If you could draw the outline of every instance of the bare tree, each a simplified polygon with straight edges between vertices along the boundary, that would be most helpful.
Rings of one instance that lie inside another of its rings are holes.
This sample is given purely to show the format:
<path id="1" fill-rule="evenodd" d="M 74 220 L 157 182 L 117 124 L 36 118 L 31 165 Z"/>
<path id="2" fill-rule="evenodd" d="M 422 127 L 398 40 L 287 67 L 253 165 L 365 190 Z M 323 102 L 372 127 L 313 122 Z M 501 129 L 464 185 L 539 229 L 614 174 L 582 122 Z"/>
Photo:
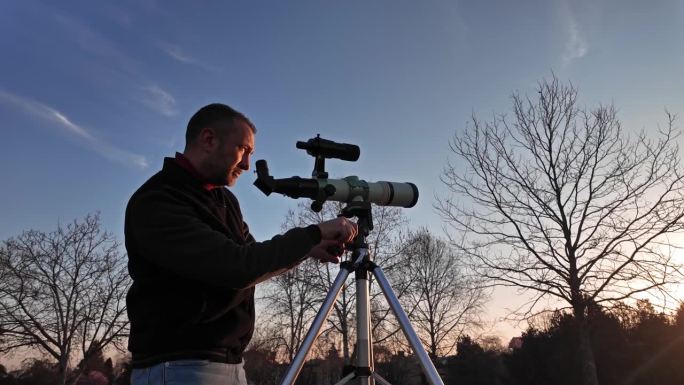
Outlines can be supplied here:
<path id="1" fill-rule="evenodd" d="M 667 127 L 657 129 L 657 136 L 652 140 L 642 132 L 633 140 L 624 134 L 613 106 L 602 106 L 589 110 L 577 107 L 577 90 L 570 85 L 563 85 L 555 78 L 539 83 L 537 96 L 531 98 L 513 94 L 513 117 L 497 116 L 490 122 L 483 122 L 474 117 L 471 126 L 453 140 L 451 149 L 464 165 L 448 164 L 443 175 L 443 182 L 456 195 L 438 200 L 436 207 L 456 231 L 468 234 L 468 240 L 460 250 L 474 261 L 483 277 L 494 279 L 498 284 L 525 289 L 536 295 L 526 308 L 529 316 L 541 298 L 551 296 L 568 304 L 576 320 L 579 339 L 578 347 L 582 363 L 581 371 L 585 384 L 597 384 L 596 368 L 585 324 L 588 303 L 615 302 L 645 291 L 663 287 L 675 278 L 680 269 L 668 253 L 668 234 L 682 230 L 684 212 L 683 185 L 672 115 L 668 114 Z"/>
<path id="2" fill-rule="evenodd" d="M 403 268 L 411 277 L 408 294 L 403 297 L 402 302 L 407 309 L 412 309 L 410 318 L 412 323 L 428 352 L 433 359 L 446 356 L 454 352 L 457 342 L 467 329 L 474 330 L 479 324 L 479 316 L 486 297 L 484 289 L 475 285 L 465 272 L 465 266 L 445 241 L 432 234 L 425 228 L 411 234 L 407 243 L 405 263 Z"/>
<path id="3" fill-rule="evenodd" d="M 305 336 L 308 327 L 311 323 L 316 311 L 316 305 L 320 304 L 325 293 L 321 293 L 314 289 L 310 279 L 312 275 L 317 273 L 316 268 L 311 265 L 316 261 L 306 261 L 297 268 L 273 278 L 266 287 L 266 292 L 263 298 L 266 302 L 269 320 L 279 347 L 283 349 L 285 358 L 291 363 Z"/>
<path id="4" fill-rule="evenodd" d="M 125 312 L 125 296 L 129 282 L 125 261 L 119 254 L 119 246 L 110 233 L 102 232 L 98 215 L 88 215 L 81 221 L 76 221 L 66 226 L 59 225 L 56 231 L 48 233 L 34 230 L 26 231 L 17 237 L 6 240 L 0 247 L 0 327 L 3 337 L 0 351 L 7 352 L 20 347 L 36 348 L 56 360 L 61 383 L 65 384 L 69 376 L 75 384 L 80 374 L 80 364 L 69 374 L 69 361 L 77 358 L 83 362 L 108 346 L 117 346 L 127 336 L 128 322 Z"/>

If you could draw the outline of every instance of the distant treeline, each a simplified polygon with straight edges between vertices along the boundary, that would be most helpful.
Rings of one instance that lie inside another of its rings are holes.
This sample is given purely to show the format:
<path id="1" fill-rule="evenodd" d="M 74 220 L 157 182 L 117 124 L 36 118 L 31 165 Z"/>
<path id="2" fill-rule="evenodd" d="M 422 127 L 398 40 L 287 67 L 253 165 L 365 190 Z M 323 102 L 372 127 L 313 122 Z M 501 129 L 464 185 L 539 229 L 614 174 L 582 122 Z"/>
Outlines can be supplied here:
<path id="1" fill-rule="evenodd" d="M 621 305 L 609 310 L 596 305 L 589 306 L 588 317 L 600 385 L 684 385 L 684 305 L 673 314 L 666 314 L 656 311 L 649 301 L 639 301 L 632 307 Z M 436 359 L 436 365 L 446 385 L 575 385 L 583 383 L 578 372 L 577 341 L 572 314 L 556 311 L 544 319 L 543 326 L 531 328 L 505 346 L 498 344 L 490 339 L 477 340 L 464 335 L 459 339 L 456 355 Z M 417 360 L 408 354 L 387 354 L 381 349 L 375 351 L 377 372 L 394 385 L 417 385 L 428 384 L 422 376 Z M 297 384 L 302 385 L 333 384 L 343 373 L 338 359 L 337 373 L 330 373 L 331 361 L 329 357 L 325 360 L 310 361 L 303 371 Z M 271 365 L 275 372 L 285 370 L 262 359 L 258 365 L 248 366 L 248 378 L 253 378 L 255 385 L 278 383 L 270 378 L 259 379 L 265 365 Z"/>
<path id="2" fill-rule="evenodd" d="M 620 306 L 610 309 L 590 305 L 588 316 L 600 385 L 669 385 L 684 384 L 684 305 L 674 315 L 657 312 L 649 301 L 639 301 L 634 307 Z M 434 359 L 446 385 L 488 385 L 503 384 L 520 385 L 577 384 L 582 383 L 577 373 L 576 338 L 571 315 L 558 311 L 544 319 L 543 326 L 528 329 L 520 338 L 514 338 L 506 347 L 484 338 L 479 340 L 463 335 L 459 340 L 456 355 Z M 394 385 L 418 385 L 427 384 L 420 371 L 418 362 L 408 353 L 390 351 L 379 345 L 375 350 L 376 371 Z M 307 361 L 297 381 L 297 385 L 316 385 L 333 384 L 352 368 L 343 367 L 343 360 L 332 346 L 326 357 Z M 247 351 L 245 367 L 250 384 L 269 385 L 277 383 L 288 366 L 275 360 L 276 352 L 261 349 Z M 88 362 L 84 375 L 75 383 L 82 385 L 128 385 L 130 368 L 127 362 L 119 362 L 114 367 L 111 360 L 98 355 Z M 0 366 L 0 385 L 49 385 L 55 382 L 57 373 L 51 364 L 37 359 L 26 363 L 22 369 L 8 373 Z"/>
<path id="3" fill-rule="evenodd" d="M 648 301 L 639 301 L 634 308 L 620 306 L 609 311 L 596 306 L 590 306 L 588 313 L 591 337 L 600 385 L 669 385 L 684 384 L 684 307 L 680 307 L 673 316 L 657 312 Z M 495 351 L 484 349 L 473 341 L 462 339 L 456 356 L 448 358 L 444 367 L 447 378 L 446 384 L 479 384 L 544 385 L 548 384 L 567 385 L 581 384 L 576 353 L 577 348 L 572 316 L 556 311 L 543 328 L 530 328 L 518 339 L 512 340 L 509 348 L 503 351 Z"/>

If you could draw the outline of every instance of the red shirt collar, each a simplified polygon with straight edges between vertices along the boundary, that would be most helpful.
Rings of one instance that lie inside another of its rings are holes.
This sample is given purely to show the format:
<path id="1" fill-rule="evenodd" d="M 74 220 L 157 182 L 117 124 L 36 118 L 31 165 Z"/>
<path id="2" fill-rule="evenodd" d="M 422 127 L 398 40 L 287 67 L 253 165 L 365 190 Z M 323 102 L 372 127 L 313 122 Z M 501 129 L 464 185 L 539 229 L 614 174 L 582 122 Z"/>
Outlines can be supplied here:
<path id="1" fill-rule="evenodd" d="M 176 163 L 191 174 L 194 178 L 201 182 L 204 189 L 208 191 L 222 186 L 209 183 L 205 182 L 205 179 L 190 162 L 182 153 L 176 152 L 175 159 Z"/>

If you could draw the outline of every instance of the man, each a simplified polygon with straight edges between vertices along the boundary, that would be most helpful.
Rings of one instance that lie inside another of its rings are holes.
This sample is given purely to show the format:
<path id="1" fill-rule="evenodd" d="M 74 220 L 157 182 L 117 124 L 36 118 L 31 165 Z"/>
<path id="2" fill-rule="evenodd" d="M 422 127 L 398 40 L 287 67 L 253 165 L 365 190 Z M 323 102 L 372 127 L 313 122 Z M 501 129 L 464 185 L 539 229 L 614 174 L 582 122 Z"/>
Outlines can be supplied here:
<path id="1" fill-rule="evenodd" d="M 357 233 L 356 225 L 344 217 L 303 228 L 296 228 L 265 242 L 256 242 L 243 221 L 237 199 L 225 186 L 232 186 L 243 172 L 248 170 L 250 157 L 254 150 L 255 127 L 244 115 L 223 104 L 211 104 L 200 109 L 190 120 L 187 127 L 185 150 L 174 158 L 165 158 L 162 170 L 145 182 L 132 196 L 127 206 L 125 224 L 125 241 L 129 259 L 129 270 L 133 283 L 127 297 L 127 306 L 131 327 L 129 346 L 132 356 L 132 385 L 190 384 L 246 384 L 242 363 L 242 354 L 251 338 L 254 326 L 254 288 L 256 284 L 292 268 L 309 256 L 325 262 L 338 262 L 344 243 L 350 242 Z"/>

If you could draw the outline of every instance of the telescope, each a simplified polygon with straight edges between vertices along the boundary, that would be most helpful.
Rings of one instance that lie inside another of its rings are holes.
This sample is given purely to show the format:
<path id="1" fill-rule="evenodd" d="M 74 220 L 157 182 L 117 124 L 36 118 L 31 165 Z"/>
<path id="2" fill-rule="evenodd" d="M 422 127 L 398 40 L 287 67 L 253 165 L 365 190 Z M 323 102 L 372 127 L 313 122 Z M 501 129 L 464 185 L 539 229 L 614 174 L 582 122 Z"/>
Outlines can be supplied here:
<path id="1" fill-rule="evenodd" d="M 331 180 L 325 170 L 325 159 L 340 159 L 355 162 L 360 156 L 359 146 L 322 139 L 319 135 L 305 142 L 299 141 L 296 146 L 315 158 L 315 165 L 311 178 L 296 177 L 276 179 L 269 174 L 268 166 L 265 160 L 257 160 L 256 165 L 257 180 L 253 183 L 268 196 L 274 192 L 294 198 L 308 197 L 314 200 L 310 208 L 318 213 L 326 200 L 346 203 L 340 214 L 348 218 L 357 217 L 358 232 L 346 249 L 352 251 L 350 259 L 341 263 L 339 272 L 326 296 L 307 333 L 282 380 L 279 385 L 293 385 L 304 364 L 306 356 L 313 345 L 348 277 L 353 271 L 356 282 L 357 325 L 356 364 L 337 384 L 342 385 L 349 382 L 371 385 L 376 383 L 391 384 L 374 371 L 370 311 L 370 283 L 371 275 L 375 278 L 408 341 L 417 356 L 426 378 L 431 385 L 444 385 L 435 367 L 400 304 L 380 266 L 374 263 L 366 238 L 373 227 L 371 204 L 384 206 L 413 207 L 417 202 L 419 194 L 416 186 L 412 183 L 389 182 L 385 181 L 368 182 L 353 176 Z"/>
<path id="2" fill-rule="evenodd" d="M 314 201 L 311 206 L 312 210 L 319 212 L 322 208 L 323 203 L 328 200 L 346 203 L 363 202 L 373 203 L 382 206 L 394 206 L 408 208 L 415 206 L 419 195 L 418 189 L 413 183 L 391 182 L 386 181 L 370 182 L 360 179 L 356 176 L 350 176 L 339 179 L 330 179 L 325 169 L 325 159 L 335 158 L 350 161 L 356 161 L 359 157 L 360 151 L 358 146 L 324 139 L 320 135 L 305 142 L 297 141 L 296 148 L 304 150 L 316 159 L 312 178 L 303 178 L 296 176 L 289 178 L 275 179 L 269 173 L 267 162 L 259 159 L 256 163 L 257 180 L 253 184 L 268 196 L 274 192 L 294 198 L 309 198 Z"/>

